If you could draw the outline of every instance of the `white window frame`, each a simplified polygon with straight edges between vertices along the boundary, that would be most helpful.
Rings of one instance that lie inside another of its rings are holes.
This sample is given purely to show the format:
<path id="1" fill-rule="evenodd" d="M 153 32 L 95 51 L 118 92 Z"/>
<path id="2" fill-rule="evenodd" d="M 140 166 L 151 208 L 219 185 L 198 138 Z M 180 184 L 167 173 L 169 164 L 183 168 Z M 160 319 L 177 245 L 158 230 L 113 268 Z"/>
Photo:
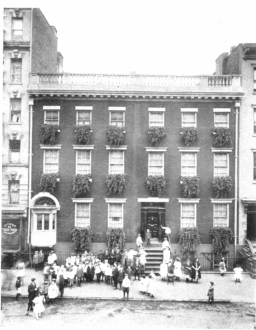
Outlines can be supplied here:
<path id="1" fill-rule="evenodd" d="M 162 175 L 164 176 L 164 152 L 155 150 L 154 152 L 150 152 L 149 150 L 148 155 L 148 176 L 151 175 L 153 176 Z M 161 154 L 162 156 L 162 163 L 163 165 L 162 164 L 161 174 L 150 174 L 150 161 L 151 155 L 155 154 L 156 153 Z"/>
<path id="2" fill-rule="evenodd" d="M 52 213 L 46 212 L 36 212 L 36 218 L 35 227 L 36 225 L 35 231 L 38 232 L 46 232 L 55 231 L 56 229 L 52 229 L 53 219 Z M 38 221 L 38 215 L 42 215 L 42 229 L 38 229 L 37 227 Z M 47 215 L 49 216 L 49 229 L 45 229 L 44 225 L 45 223 L 45 221 L 44 216 Z M 56 228 L 56 223 L 55 224 L 55 228 Z M 56 218 L 55 221 L 56 222 Z"/>
<path id="3" fill-rule="evenodd" d="M 113 151 L 109 151 L 109 164 L 108 173 L 111 174 L 124 174 L 124 150 L 122 150 L 114 149 Z M 122 153 L 123 157 L 122 156 L 123 160 L 122 169 L 119 173 L 111 173 L 111 153 L 113 152 L 118 152 Z"/>
<path id="4" fill-rule="evenodd" d="M 229 160 L 229 153 L 227 152 L 214 152 L 213 170 L 213 176 L 215 177 L 220 176 L 220 175 L 216 173 L 216 155 L 219 154 L 225 154 L 227 157 L 227 174 L 224 176 L 229 176 L 230 171 L 229 164 L 230 163 Z"/>
<path id="5" fill-rule="evenodd" d="M 150 108 L 152 107 L 148 108 L 149 116 L 149 127 L 164 127 L 165 123 L 165 118 L 164 114 L 165 112 L 165 108 Z M 161 124 L 156 125 L 152 125 L 151 121 L 152 123 L 151 116 L 153 114 L 162 114 L 162 122 L 159 123 Z"/>
<path id="6" fill-rule="evenodd" d="M 13 17 L 12 20 L 12 40 L 23 40 L 23 18 L 21 18 Z M 21 29 L 15 29 L 14 26 L 14 21 L 20 21 L 21 23 Z M 18 34 L 15 34 L 15 31 L 19 31 L 22 33 Z"/>
<path id="7" fill-rule="evenodd" d="M 256 150 L 254 150 L 253 153 L 253 165 L 252 163 L 253 167 L 253 183 L 256 183 L 256 173 L 254 178 L 254 169 L 256 172 L 256 163 L 255 165 L 256 159 L 255 161 L 256 155 Z"/>
<path id="8" fill-rule="evenodd" d="M 43 173 L 58 173 L 59 171 L 59 149 L 55 148 L 51 148 L 49 149 L 45 149 L 44 152 L 43 167 Z M 48 152 L 49 151 L 56 151 L 58 156 L 58 170 L 53 172 L 46 172 L 46 152 Z"/>
<path id="9" fill-rule="evenodd" d="M 229 128 L 229 113 L 231 112 L 230 108 L 215 108 L 213 109 L 214 117 L 214 127 L 219 128 L 217 127 Z M 226 125 L 221 125 L 221 122 L 216 122 L 217 116 L 220 115 L 225 115 L 227 116 L 227 120 Z"/>
<path id="10" fill-rule="evenodd" d="M 253 136 L 256 136 L 256 106 L 254 106 L 253 109 Z"/>
<path id="11" fill-rule="evenodd" d="M 20 58 L 12 58 L 11 61 L 11 83 L 14 84 L 21 84 L 22 82 L 22 59 Z M 18 74 L 16 74 L 16 68 L 18 68 L 20 69 L 20 73 Z"/>
<path id="12" fill-rule="evenodd" d="M 196 129 L 197 125 L 197 117 L 198 109 L 196 108 L 181 108 L 181 126 L 182 128 L 191 127 L 195 127 Z M 186 125 L 186 123 L 184 121 L 184 116 L 187 114 L 194 114 L 195 118 L 195 123 L 191 125 Z"/>
<path id="13" fill-rule="evenodd" d="M 182 202 L 180 205 L 180 228 L 183 228 L 188 227 L 183 225 L 183 215 L 182 217 L 183 213 L 182 214 L 184 205 L 193 205 L 194 207 L 194 218 L 193 225 L 189 226 L 191 227 L 195 227 L 197 223 L 197 203 L 196 203 L 192 201 L 188 202 L 184 202 L 186 203 Z"/>
<path id="14" fill-rule="evenodd" d="M 20 123 L 21 121 L 21 113 L 22 99 L 20 98 L 10 98 L 10 122 L 13 123 Z M 19 106 L 20 106 L 18 110 L 14 110 L 13 107 L 14 102 L 19 100 Z M 13 117 L 16 116 L 16 120 L 14 122 Z"/>
<path id="15" fill-rule="evenodd" d="M 188 151 L 186 152 L 181 152 L 181 176 L 197 176 L 197 152 Z M 195 155 L 195 167 L 194 165 L 195 170 L 195 174 L 191 175 L 184 174 L 183 169 L 184 168 L 182 158 L 187 154 L 191 154 Z"/>
<path id="16" fill-rule="evenodd" d="M 105 198 L 105 201 L 108 205 L 108 228 L 112 227 L 117 228 L 123 228 L 124 226 L 124 204 L 125 204 L 127 199 L 125 198 Z M 116 224 L 114 224 L 111 222 L 110 221 L 109 215 L 110 211 L 110 204 L 121 204 L 122 206 L 122 216 L 121 221 Z"/>
<path id="17" fill-rule="evenodd" d="M 20 180 L 9 180 L 8 183 L 8 203 L 12 205 L 19 204 L 20 196 Z M 17 195 L 17 202 L 13 202 L 12 199 L 11 195 L 12 193 L 16 193 Z M 15 190 L 11 189 L 11 185 L 16 183 L 17 187 Z"/>
<path id="18" fill-rule="evenodd" d="M 53 110 L 45 110 L 44 113 L 44 124 L 57 125 L 59 125 L 60 119 L 60 111 L 55 109 L 51 109 Z M 58 116 L 57 123 L 48 123 L 46 117 L 47 117 L 47 113 L 48 113 L 51 112 L 57 112 Z"/>
<path id="19" fill-rule="evenodd" d="M 253 70 L 254 70 L 253 73 L 253 91 L 256 92 L 256 67 L 254 67 Z"/>
<path id="20" fill-rule="evenodd" d="M 86 202 L 82 201 L 84 202 L 75 202 L 75 227 L 78 227 L 85 228 L 91 225 L 91 202 Z M 87 225 L 87 223 L 83 226 L 78 226 L 77 223 L 77 216 L 78 204 L 81 205 L 88 205 L 89 209 L 89 220 Z"/>
<path id="21" fill-rule="evenodd" d="M 90 121 L 89 126 L 93 125 L 92 124 L 92 113 L 93 107 L 91 106 L 77 106 L 75 107 L 76 113 L 76 125 L 88 125 L 86 124 L 79 124 L 78 121 L 78 114 L 80 111 L 83 112 L 89 112 L 90 116 Z"/>
<path id="22" fill-rule="evenodd" d="M 91 174 L 91 150 L 82 149 L 80 150 L 76 150 L 76 174 Z M 90 159 L 90 166 L 89 173 L 79 173 L 78 168 L 78 153 L 81 152 L 85 152 L 89 153 Z"/>
<path id="23" fill-rule="evenodd" d="M 219 223 L 215 223 L 215 219 L 217 218 L 215 215 L 216 210 L 215 209 L 218 204 L 218 206 L 221 205 L 225 205 L 227 208 L 227 216 L 226 220 L 225 227 L 228 227 L 229 225 L 229 204 L 225 202 L 224 203 L 222 202 L 223 203 L 219 202 L 219 203 L 217 202 L 215 203 L 213 203 L 213 227 L 220 226 L 220 224 Z M 221 226 L 223 226 L 222 223 Z"/>
<path id="24" fill-rule="evenodd" d="M 125 127 L 125 115 L 126 107 L 110 107 L 108 108 L 109 112 L 109 125 L 114 125 L 120 127 Z M 123 116 L 122 125 L 113 124 L 111 118 L 113 112 L 118 112 L 123 114 Z"/>

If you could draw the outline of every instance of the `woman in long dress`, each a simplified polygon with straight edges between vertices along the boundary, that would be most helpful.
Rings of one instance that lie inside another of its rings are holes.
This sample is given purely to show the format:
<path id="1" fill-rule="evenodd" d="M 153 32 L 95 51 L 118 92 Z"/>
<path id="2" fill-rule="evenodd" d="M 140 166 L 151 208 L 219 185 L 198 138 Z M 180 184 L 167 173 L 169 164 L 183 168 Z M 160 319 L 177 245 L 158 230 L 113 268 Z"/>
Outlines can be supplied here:
<path id="1" fill-rule="evenodd" d="M 156 279 L 152 277 L 151 273 L 149 276 L 148 291 L 148 293 L 150 297 L 154 298 L 156 291 Z"/>
<path id="2" fill-rule="evenodd" d="M 58 291 L 59 291 L 55 281 L 56 280 L 52 280 L 52 281 L 48 289 L 48 291 L 49 303 L 50 303 L 54 302 L 58 295 Z"/>
<path id="3" fill-rule="evenodd" d="M 38 288 L 38 292 L 37 292 L 36 296 L 33 301 L 34 305 L 34 310 L 33 308 L 35 315 L 36 313 L 36 318 L 39 319 L 39 317 L 42 317 L 41 313 L 45 310 L 43 303 L 45 302 L 45 298 L 43 294 L 41 294 L 40 289 L 41 288 Z"/>
<path id="4" fill-rule="evenodd" d="M 164 263 L 164 261 L 160 266 L 160 272 L 161 280 L 165 280 L 167 279 L 168 269 L 168 263 Z"/>
<path id="5" fill-rule="evenodd" d="M 170 258 L 170 249 L 167 245 L 163 251 L 163 262 L 164 264 L 169 262 Z"/>
<path id="6" fill-rule="evenodd" d="M 176 257 L 176 259 L 174 263 L 174 275 L 177 280 L 180 280 L 182 274 L 181 269 L 181 262 L 179 257 Z"/>

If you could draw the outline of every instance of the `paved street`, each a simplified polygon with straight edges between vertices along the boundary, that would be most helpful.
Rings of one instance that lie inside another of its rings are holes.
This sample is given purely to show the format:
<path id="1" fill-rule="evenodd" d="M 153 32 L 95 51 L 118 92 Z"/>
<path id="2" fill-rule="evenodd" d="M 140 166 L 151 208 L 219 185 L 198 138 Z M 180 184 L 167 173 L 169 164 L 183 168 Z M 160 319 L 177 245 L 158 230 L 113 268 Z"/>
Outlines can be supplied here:
<path id="1" fill-rule="evenodd" d="M 11 298 L 3 298 L 2 302 L 3 308 L 2 312 L 4 315 L 2 322 L 2 327 L 39 327 L 52 328 L 56 326 L 77 328 L 78 326 L 93 329 L 99 329 L 103 327 L 106 329 L 114 328 L 131 329 L 135 328 L 146 329 L 154 328 L 155 329 L 170 328 L 181 329 L 179 328 L 200 329 L 254 329 L 254 305 L 246 303 L 242 304 L 236 303 L 217 303 L 211 306 L 206 303 L 192 303 L 148 301 L 105 301 L 73 299 L 60 299 L 56 301 L 54 305 L 47 306 L 42 318 L 36 321 L 35 314 L 31 312 L 30 316 L 26 316 L 27 298 L 22 301 L 16 302 Z"/>

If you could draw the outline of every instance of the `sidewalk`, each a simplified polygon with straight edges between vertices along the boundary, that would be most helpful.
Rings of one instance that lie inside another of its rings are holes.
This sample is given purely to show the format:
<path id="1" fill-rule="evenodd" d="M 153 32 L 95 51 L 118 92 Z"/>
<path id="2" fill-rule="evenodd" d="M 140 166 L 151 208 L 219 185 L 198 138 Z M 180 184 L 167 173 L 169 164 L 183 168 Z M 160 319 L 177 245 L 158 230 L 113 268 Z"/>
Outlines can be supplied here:
<path id="1" fill-rule="evenodd" d="M 174 285 L 165 281 L 161 281 L 160 277 L 157 277 L 157 291 L 155 296 L 155 300 L 166 301 L 189 302 L 194 302 L 198 301 L 202 302 L 208 300 L 207 293 L 211 280 L 215 283 L 215 301 L 222 302 L 247 303 L 255 303 L 256 299 L 256 281 L 251 278 L 249 274 L 243 274 L 243 282 L 235 284 L 234 278 L 234 274 L 227 274 L 223 277 L 217 274 L 202 273 L 202 277 L 198 284 L 194 283 L 186 283 L 184 274 L 180 281 L 175 281 Z M 82 283 L 81 287 L 77 287 L 76 284 L 71 288 L 65 288 L 64 294 L 64 298 L 99 299 L 108 300 L 115 300 L 122 299 L 123 295 L 121 290 L 114 290 L 113 287 L 102 282 L 98 285 L 95 281 L 91 284 L 87 283 Z M 4 297 L 15 297 L 16 293 L 15 286 L 17 270 L 7 270 L 5 269 L 1 271 L 1 295 Z M 27 288 L 31 278 L 35 277 L 37 286 L 41 286 L 43 282 L 43 275 L 42 271 L 34 271 L 34 269 L 26 268 L 25 284 L 22 288 L 22 296 L 27 297 Z M 131 279 L 130 300 L 153 300 L 139 292 L 139 281 Z"/>

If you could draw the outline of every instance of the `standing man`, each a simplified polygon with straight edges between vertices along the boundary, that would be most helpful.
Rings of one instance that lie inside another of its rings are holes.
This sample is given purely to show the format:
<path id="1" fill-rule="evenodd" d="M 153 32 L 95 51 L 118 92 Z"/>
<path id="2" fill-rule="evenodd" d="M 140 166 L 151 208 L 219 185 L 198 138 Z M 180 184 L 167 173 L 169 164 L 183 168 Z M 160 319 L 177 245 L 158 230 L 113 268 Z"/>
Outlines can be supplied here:
<path id="1" fill-rule="evenodd" d="M 123 293 L 123 300 L 125 300 L 125 292 L 127 295 L 127 300 L 129 300 L 129 293 L 130 285 L 130 281 L 128 277 L 128 274 L 125 274 L 125 277 L 122 283 Z"/>
<path id="2" fill-rule="evenodd" d="M 167 226 L 167 227 L 160 226 L 163 227 L 161 228 L 165 230 L 165 234 L 170 245 L 171 242 L 170 239 L 171 231 L 170 227 Z"/>
<path id="3" fill-rule="evenodd" d="M 31 282 L 28 286 L 28 300 L 29 298 L 27 313 L 26 312 L 27 317 L 29 315 L 29 311 L 33 311 L 33 301 L 35 297 L 36 293 L 37 287 L 36 288 L 35 278 L 33 278 L 32 277 Z"/>

